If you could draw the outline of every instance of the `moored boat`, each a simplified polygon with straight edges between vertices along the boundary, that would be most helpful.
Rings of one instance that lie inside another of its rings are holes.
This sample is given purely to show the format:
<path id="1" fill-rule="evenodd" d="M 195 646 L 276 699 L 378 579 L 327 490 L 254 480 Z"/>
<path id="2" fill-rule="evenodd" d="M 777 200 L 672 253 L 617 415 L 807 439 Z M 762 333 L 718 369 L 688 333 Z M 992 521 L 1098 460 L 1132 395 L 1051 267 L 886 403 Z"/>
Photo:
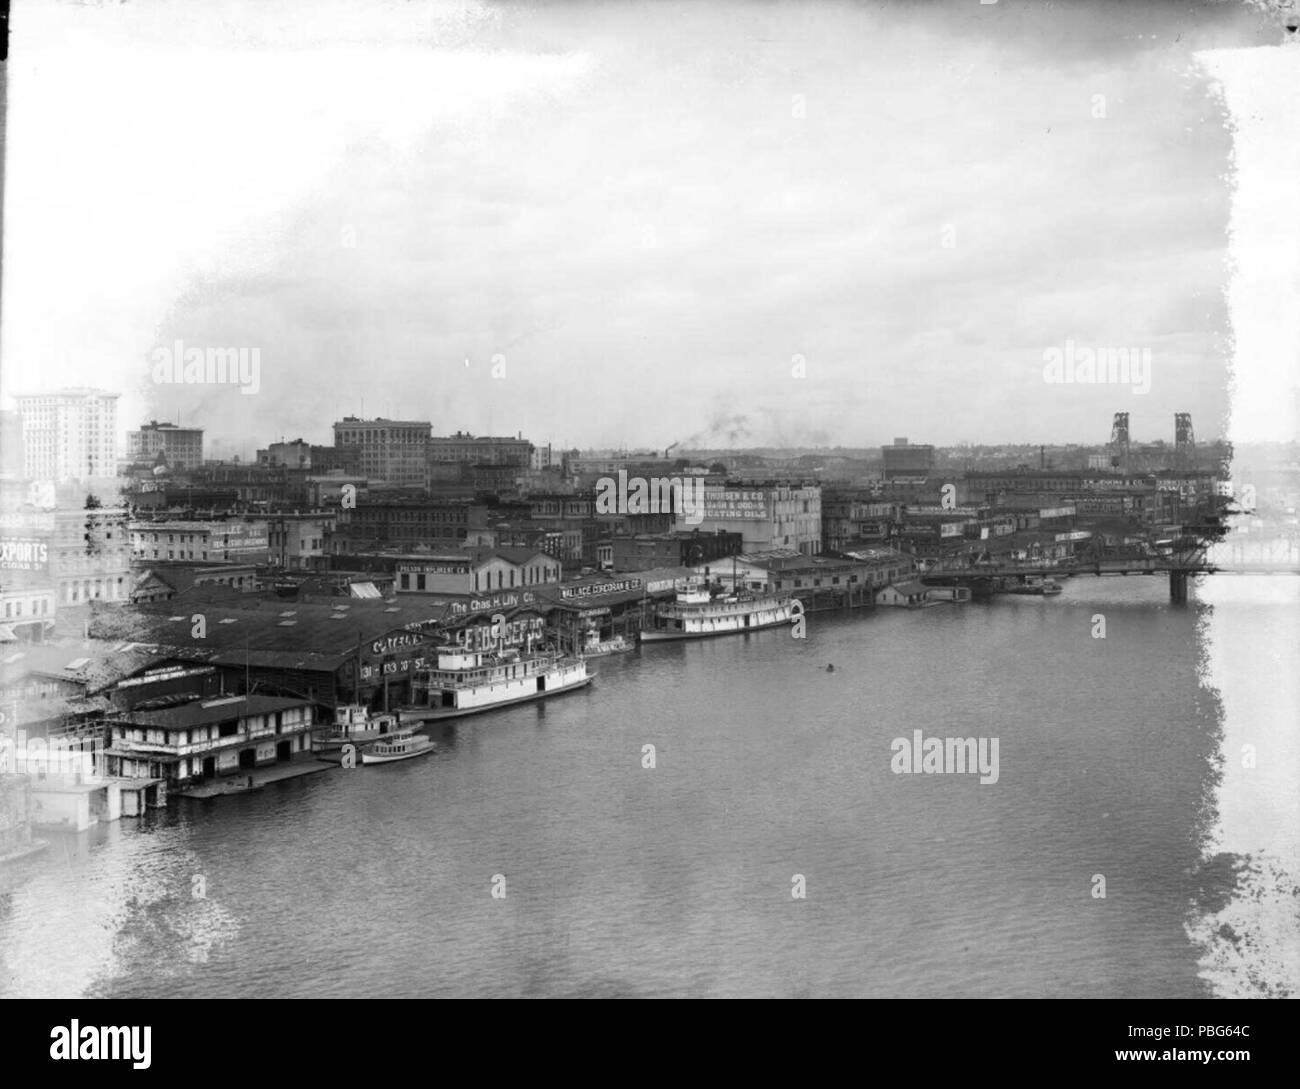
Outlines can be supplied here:
<path id="1" fill-rule="evenodd" d="M 320 751 L 338 750 L 347 744 L 360 745 L 383 739 L 402 727 L 399 715 L 392 713 L 373 713 L 367 708 L 352 703 L 335 707 L 335 722 L 328 732 L 314 741 L 314 748 Z"/>
<path id="2" fill-rule="evenodd" d="M 361 752 L 360 760 L 363 765 L 379 764 L 399 761 L 431 753 L 436 747 L 435 743 L 422 734 L 416 733 L 414 729 L 408 728 L 394 731 L 384 739 L 373 743 Z"/>
<path id="3" fill-rule="evenodd" d="M 634 640 L 620 635 L 603 641 L 598 638 L 589 638 L 582 648 L 582 655 L 587 658 L 596 657 L 625 652 L 634 648 Z"/>
<path id="4" fill-rule="evenodd" d="M 473 714 L 512 704 L 539 699 L 584 687 L 593 679 L 585 660 L 548 652 L 521 653 L 513 648 L 494 652 L 474 651 L 454 645 L 438 649 L 436 668 L 421 670 L 412 677 L 413 704 L 400 710 L 404 720 L 437 720 Z"/>
<path id="5" fill-rule="evenodd" d="M 1005 592 L 1022 595 L 1051 596 L 1062 592 L 1062 586 L 1051 578 L 1041 578 L 1034 575 L 1021 582 L 1008 585 Z"/>
<path id="6" fill-rule="evenodd" d="M 659 605 L 655 610 L 650 625 L 641 632 L 642 642 L 664 641 L 740 633 L 789 624 L 794 618 L 794 602 L 789 596 L 744 591 L 713 597 L 706 588 L 678 590 L 675 602 Z"/>

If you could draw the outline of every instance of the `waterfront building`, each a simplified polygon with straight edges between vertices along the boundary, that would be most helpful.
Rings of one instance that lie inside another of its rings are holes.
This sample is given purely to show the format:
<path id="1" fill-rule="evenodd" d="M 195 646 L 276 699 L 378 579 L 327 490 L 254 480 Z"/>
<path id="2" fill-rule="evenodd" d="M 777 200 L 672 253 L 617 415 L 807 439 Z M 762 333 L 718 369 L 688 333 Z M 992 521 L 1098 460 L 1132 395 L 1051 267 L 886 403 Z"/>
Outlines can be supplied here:
<path id="1" fill-rule="evenodd" d="M 290 601 L 270 593 L 232 594 L 227 588 L 197 585 L 170 601 L 144 603 L 131 610 L 132 638 L 159 648 L 169 667 L 212 666 L 226 692 L 244 691 L 251 683 L 258 691 L 302 696 L 327 709 L 346 702 L 379 707 L 405 699 L 410 673 L 425 657 L 436 640 L 440 622 L 453 611 L 446 600 L 408 596 L 386 601 L 372 585 L 373 596 L 321 596 L 303 592 Z M 111 618 L 98 615 L 91 620 L 91 635 L 113 634 Z M 202 614 L 204 625 L 196 628 L 193 615 Z M 350 583 L 352 590 L 366 584 Z"/>
<path id="2" fill-rule="evenodd" d="M 155 420 L 127 433 L 127 457 L 132 462 L 155 462 L 160 453 L 164 458 L 168 467 L 173 470 L 189 470 L 199 468 L 203 461 L 203 428 L 185 428 L 169 423 L 160 423 Z"/>
<path id="3" fill-rule="evenodd" d="M 583 653 L 589 646 L 609 643 L 620 638 L 631 643 L 650 618 L 655 604 L 672 599 L 679 588 L 698 583 L 698 577 L 691 568 L 683 565 L 670 565 L 627 574 L 594 574 L 567 581 L 559 586 L 543 587 L 537 594 L 538 600 L 547 605 L 548 636 L 562 649 L 572 653 Z"/>
<path id="4" fill-rule="evenodd" d="M 253 694 L 193 701 L 162 710 L 129 710 L 107 723 L 108 739 L 105 756 L 108 775 L 148 781 L 156 786 L 156 795 L 146 798 L 146 804 L 162 804 L 168 791 L 188 787 L 221 776 L 230 775 L 281 762 L 312 751 L 313 705 L 304 699 Z"/>
<path id="5" fill-rule="evenodd" d="M 932 596 L 931 589 L 918 580 L 907 580 L 886 586 L 876 591 L 876 605 L 890 607 L 919 608 L 949 595 Z"/>
<path id="6" fill-rule="evenodd" d="M 693 571 L 707 581 L 720 584 L 731 590 L 744 589 L 767 592 L 791 592 L 801 597 L 841 595 L 846 603 L 851 599 L 857 602 L 860 592 L 884 586 L 913 570 L 912 559 L 892 550 L 839 557 L 823 555 L 809 557 L 790 548 L 763 553 L 746 553 L 709 564 L 694 565 Z"/>

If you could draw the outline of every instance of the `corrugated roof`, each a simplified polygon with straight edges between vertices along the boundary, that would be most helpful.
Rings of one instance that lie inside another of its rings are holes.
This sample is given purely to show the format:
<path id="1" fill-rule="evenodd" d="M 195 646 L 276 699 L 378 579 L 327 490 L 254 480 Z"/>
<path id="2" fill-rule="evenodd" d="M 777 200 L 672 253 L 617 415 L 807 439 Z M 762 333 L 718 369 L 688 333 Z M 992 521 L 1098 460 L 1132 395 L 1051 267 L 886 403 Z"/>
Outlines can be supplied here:
<path id="1" fill-rule="evenodd" d="M 244 652 L 286 652 L 306 660 L 320 657 L 333 658 L 354 653 L 359 637 L 364 643 L 395 629 L 415 630 L 443 619 L 448 606 L 398 598 L 395 602 L 364 598 L 299 598 L 291 602 L 274 596 L 239 595 L 235 598 L 212 600 L 204 607 L 192 601 L 179 610 L 175 600 L 136 605 L 132 610 L 136 637 L 200 660 L 217 661 L 213 654 L 227 652 L 242 662 Z M 196 638 L 195 612 L 205 620 Z M 295 615 L 288 619 L 281 614 L 291 610 Z M 295 621 L 291 626 L 282 623 L 287 619 Z M 331 619 L 341 613 L 343 620 Z"/>
<path id="2" fill-rule="evenodd" d="M 197 701 L 162 710 L 126 712 L 121 720 L 140 725 L 167 728 L 183 728 L 225 721 L 236 718 L 265 714 L 310 704 L 308 700 L 255 695 L 226 697 L 203 701 Z"/>
<path id="3" fill-rule="evenodd" d="M 100 692 L 127 676 L 163 660 L 165 656 L 156 646 L 98 640 L 85 641 L 80 640 L 66 644 L 35 644 L 7 655 L 0 671 L 0 680 L 7 684 L 15 682 L 23 676 L 37 674 L 84 685 L 88 694 Z"/>

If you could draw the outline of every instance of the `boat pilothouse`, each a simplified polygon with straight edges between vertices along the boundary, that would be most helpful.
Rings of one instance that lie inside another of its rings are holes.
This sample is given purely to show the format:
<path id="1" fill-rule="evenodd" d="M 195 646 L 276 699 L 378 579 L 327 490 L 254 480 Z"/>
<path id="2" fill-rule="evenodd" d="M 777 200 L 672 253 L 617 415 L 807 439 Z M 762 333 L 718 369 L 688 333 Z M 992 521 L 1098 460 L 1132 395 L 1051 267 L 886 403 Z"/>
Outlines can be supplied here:
<path id="1" fill-rule="evenodd" d="M 694 586 L 678 590 L 675 602 L 658 606 L 655 610 L 650 625 L 640 633 L 643 642 L 705 637 L 751 631 L 790 623 L 794 618 L 794 602 L 788 595 L 744 591 L 712 596 L 707 587 Z"/>
<path id="2" fill-rule="evenodd" d="M 346 704 L 335 707 L 335 720 L 331 728 L 324 735 L 316 739 L 315 749 L 328 751 L 341 749 L 348 744 L 365 744 L 383 739 L 399 730 L 401 723 L 398 715 L 389 713 L 378 714 L 359 704 Z"/>
<path id="3" fill-rule="evenodd" d="M 537 699 L 583 687 L 593 679 L 585 661 L 546 651 L 521 652 L 514 649 L 491 651 L 471 650 L 458 645 L 438 649 L 436 667 L 419 671 L 412 678 L 413 706 L 402 710 L 403 718 L 436 719 L 456 717 L 488 710 L 505 705 Z"/>

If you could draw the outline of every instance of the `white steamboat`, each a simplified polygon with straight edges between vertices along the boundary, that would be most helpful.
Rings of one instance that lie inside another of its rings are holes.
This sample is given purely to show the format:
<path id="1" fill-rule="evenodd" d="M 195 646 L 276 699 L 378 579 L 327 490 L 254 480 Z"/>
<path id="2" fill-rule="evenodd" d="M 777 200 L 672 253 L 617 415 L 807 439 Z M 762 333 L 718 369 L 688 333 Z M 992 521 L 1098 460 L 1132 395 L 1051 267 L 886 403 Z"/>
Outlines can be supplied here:
<path id="1" fill-rule="evenodd" d="M 714 598 L 705 587 L 678 591 L 674 602 L 656 607 L 649 626 L 641 631 L 641 642 L 666 641 L 740 633 L 788 624 L 795 618 L 793 600 L 789 597 L 743 591 Z"/>
<path id="2" fill-rule="evenodd" d="M 510 649 L 495 652 L 475 651 L 460 647 L 443 647 L 437 651 L 437 667 L 418 672 L 412 679 L 413 705 L 402 709 L 403 719 L 437 720 L 473 714 L 512 704 L 539 699 L 584 687 L 594 679 L 583 659 L 542 652 L 524 653 Z"/>

